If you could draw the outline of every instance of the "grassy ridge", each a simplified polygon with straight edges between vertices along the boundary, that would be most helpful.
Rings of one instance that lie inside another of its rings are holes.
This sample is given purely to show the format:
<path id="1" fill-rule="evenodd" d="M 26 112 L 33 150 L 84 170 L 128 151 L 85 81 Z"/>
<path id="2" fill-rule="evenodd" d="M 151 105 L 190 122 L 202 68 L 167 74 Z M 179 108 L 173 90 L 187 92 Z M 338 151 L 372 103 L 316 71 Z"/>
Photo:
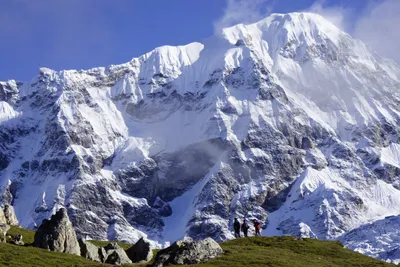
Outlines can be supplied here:
<path id="1" fill-rule="evenodd" d="M 34 241 L 34 239 L 35 231 L 26 229 L 16 226 L 11 226 L 10 230 L 7 233 L 7 235 L 11 235 L 13 239 L 17 234 L 21 234 L 23 238 L 22 237 L 23 242 L 27 245 L 32 245 Z"/>
<path id="2" fill-rule="evenodd" d="M 244 238 L 228 241 L 220 244 L 226 253 L 220 257 L 203 264 L 197 265 L 204 267 L 210 266 L 217 267 L 257 267 L 262 266 L 285 267 L 355 267 L 363 267 L 394 266 L 394 265 L 373 259 L 345 248 L 338 242 L 324 241 L 312 239 L 305 239 L 299 240 L 293 237 L 285 236 L 283 237 L 258 237 Z M 0 243 L 0 266 L 28 266 L 26 267 L 51 266 L 63 267 L 72 266 L 106 266 L 85 259 L 81 257 L 62 253 L 52 252 L 37 248 L 32 246 L 34 235 L 34 231 L 16 227 L 12 227 L 8 233 L 10 235 L 22 234 L 26 246 L 22 247 L 9 244 Z M 89 241 L 96 245 L 101 246 L 107 245 L 110 241 Z M 118 242 L 119 245 L 125 249 L 129 248 L 131 245 L 126 243 Z M 126 266 L 138 266 L 136 265 L 123 265 Z"/>
<path id="3" fill-rule="evenodd" d="M 198 265 L 203 267 L 210 266 L 233 267 L 244 266 L 249 267 L 253 266 L 294 267 L 345 267 L 353 267 L 395 266 L 378 260 L 368 257 L 345 248 L 340 242 L 324 241 L 312 239 L 308 239 L 298 240 L 297 238 L 284 236 L 285 237 L 255 237 L 238 239 L 225 242 L 221 244 L 222 248 L 226 252 L 224 256 L 214 259 L 204 264 Z"/>
<path id="4" fill-rule="evenodd" d="M 86 266 L 102 266 L 91 261 L 87 260 L 82 257 L 56 252 L 50 252 L 46 250 L 37 248 L 30 246 L 16 246 L 11 244 L 1 243 L 0 246 L 0 266 L 10 266 L 33 267 L 39 267 L 43 266 L 54 267 Z"/>

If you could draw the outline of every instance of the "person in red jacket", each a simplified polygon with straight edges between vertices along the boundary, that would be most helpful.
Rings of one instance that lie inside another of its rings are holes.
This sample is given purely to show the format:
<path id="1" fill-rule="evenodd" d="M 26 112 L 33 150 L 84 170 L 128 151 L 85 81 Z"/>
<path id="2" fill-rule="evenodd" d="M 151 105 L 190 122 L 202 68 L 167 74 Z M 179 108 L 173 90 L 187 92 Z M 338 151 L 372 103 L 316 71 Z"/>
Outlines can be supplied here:
<path id="1" fill-rule="evenodd" d="M 261 231 L 261 223 L 255 219 L 254 218 L 253 223 L 255 230 L 255 236 L 261 236 L 260 229 Z"/>

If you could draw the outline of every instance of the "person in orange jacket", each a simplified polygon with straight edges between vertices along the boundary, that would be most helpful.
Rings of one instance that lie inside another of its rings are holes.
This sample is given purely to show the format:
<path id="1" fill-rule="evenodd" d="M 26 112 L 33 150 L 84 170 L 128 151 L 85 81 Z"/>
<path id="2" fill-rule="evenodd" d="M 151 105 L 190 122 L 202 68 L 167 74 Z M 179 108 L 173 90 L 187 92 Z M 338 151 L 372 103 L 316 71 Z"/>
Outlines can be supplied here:
<path id="1" fill-rule="evenodd" d="M 261 223 L 255 219 L 254 218 L 253 223 L 255 230 L 255 236 L 261 236 L 260 229 L 261 231 Z"/>

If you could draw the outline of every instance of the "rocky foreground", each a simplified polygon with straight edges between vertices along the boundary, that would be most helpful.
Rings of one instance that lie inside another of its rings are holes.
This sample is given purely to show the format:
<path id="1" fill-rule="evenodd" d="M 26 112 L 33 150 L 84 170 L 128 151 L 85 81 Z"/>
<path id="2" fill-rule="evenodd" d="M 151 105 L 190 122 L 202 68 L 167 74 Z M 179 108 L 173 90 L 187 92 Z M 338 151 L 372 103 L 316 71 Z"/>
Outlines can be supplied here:
<path id="1" fill-rule="evenodd" d="M 78 240 L 75 231 L 69 218 L 66 209 L 62 208 L 50 218 L 50 220 L 45 219 L 35 234 L 33 245 L 38 248 L 42 248 L 50 251 L 59 252 L 81 256 L 89 260 L 101 263 L 119 265 L 137 263 L 147 263 L 151 261 L 153 257 L 153 253 L 150 243 L 142 238 L 132 246 L 125 250 L 116 243 L 110 243 L 105 246 L 97 246 L 92 243 L 82 239 Z M 160 267 L 176 264 L 181 265 L 201 263 L 218 256 L 224 253 L 219 244 L 210 238 L 200 241 L 178 241 L 174 243 L 169 247 L 158 252 L 154 262 L 151 266 Z"/>
<path id="2" fill-rule="evenodd" d="M 169 247 L 154 254 L 148 242 L 142 239 L 132 245 L 124 243 L 109 243 L 105 241 L 77 240 L 68 217 L 64 209 L 60 209 L 50 220 L 44 220 L 37 232 L 16 226 L 8 226 L 7 243 L 0 243 L 0 266 L 103 266 L 104 263 L 113 265 L 158 267 L 195 264 L 202 263 L 202 266 L 282 266 L 286 267 L 301 266 L 359 266 L 394 266 L 357 253 L 345 248 L 340 242 L 321 241 L 314 239 L 304 239 L 290 236 L 276 237 L 258 237 L 244 238 L 233 240 L 219 244 L 210 238 L 200 241 L 194 241 L 188 240 L 175 242 Z M 24 234 L 25 246 L 13 242 L 17 236 L 21 238 Z"/>

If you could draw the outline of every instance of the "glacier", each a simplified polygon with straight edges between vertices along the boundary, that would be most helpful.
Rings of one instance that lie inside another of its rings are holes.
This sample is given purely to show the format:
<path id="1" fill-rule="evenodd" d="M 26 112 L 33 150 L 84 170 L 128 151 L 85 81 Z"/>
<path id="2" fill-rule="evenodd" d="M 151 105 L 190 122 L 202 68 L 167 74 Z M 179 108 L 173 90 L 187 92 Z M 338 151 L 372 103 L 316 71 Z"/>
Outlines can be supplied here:
<path id="1" fill-rule="evenodd" d="M 257 23 L 230 27 L 207 39 L 182 46 L 163 46 L 123 64 L 84 70 L 67 70 L 57 71 L 41 68 L 38 76 L 29 82 L 10 81 L 0 82 L 0 203 L 13 205 L 22 226 L 34 229 L 61 207 L 66 207 L 79 237 L 134 242 L 143 236 L 158 248 L 186 236 L 196 239 L 212 237 L 219 241 L 234 238 L 232 231 L 233 217 L 255 219 L 263 222 L 263 235 L 289 235 L 341 241 L 351 249 L 391 262 L 399 262 L 396 225 L 400 211 L 400 68 L 395 62 L 381 57 L 359 40 L 354 39 L 320 16 L 312 13 L 273 14 Z M 385 233 L 373 230 L 387 228 Z"/>

